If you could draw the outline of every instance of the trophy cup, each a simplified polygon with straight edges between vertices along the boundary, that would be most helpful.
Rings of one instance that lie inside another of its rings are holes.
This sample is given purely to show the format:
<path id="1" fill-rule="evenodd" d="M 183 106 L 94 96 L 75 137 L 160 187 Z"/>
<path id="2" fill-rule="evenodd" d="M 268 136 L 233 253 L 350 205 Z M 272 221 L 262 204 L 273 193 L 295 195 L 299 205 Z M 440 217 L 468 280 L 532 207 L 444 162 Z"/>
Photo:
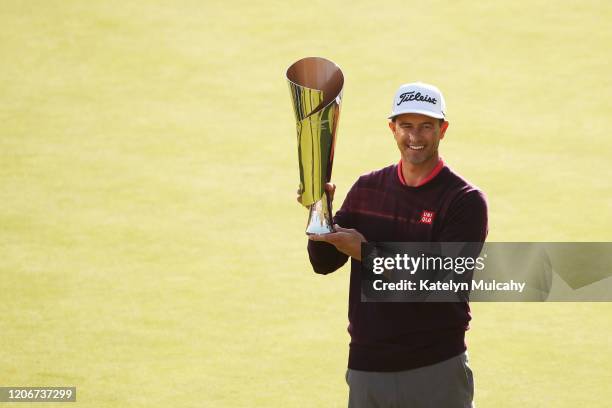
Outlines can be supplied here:
<path id="1" fill-rule="evenodd" d="M 297 61 L 288 68 L 286 74 L 289 85 L 296 121 L 300 183 L 298 193 L 301 197 L 301 204 L 309 209 L 309 213 L 306 234 L 324 234 L 334 232 L 330 197 L 324 186 L 331 178 L 335 142 L 342 98 L 344 79 L 341 69 L 334 62 L 318 57 L 308 57 Z"/>

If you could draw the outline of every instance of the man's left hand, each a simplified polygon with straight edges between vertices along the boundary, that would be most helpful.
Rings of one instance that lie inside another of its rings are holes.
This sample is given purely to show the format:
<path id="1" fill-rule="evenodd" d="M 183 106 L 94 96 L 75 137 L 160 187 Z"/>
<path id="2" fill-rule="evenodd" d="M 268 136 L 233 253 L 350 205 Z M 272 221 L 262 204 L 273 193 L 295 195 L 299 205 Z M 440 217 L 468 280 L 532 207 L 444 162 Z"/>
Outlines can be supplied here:
<path id="1" fill-rule="evenodd" d="M 348 229 L 340 227 L 334 224 L 335 232 L 321 235 L 309 235 L 309 240 L 327 242 L 333 245 L 341 252 L 361 262 L 361 242 L 367 242 L 364 236 L 358 231 L 354 229 Z"/>

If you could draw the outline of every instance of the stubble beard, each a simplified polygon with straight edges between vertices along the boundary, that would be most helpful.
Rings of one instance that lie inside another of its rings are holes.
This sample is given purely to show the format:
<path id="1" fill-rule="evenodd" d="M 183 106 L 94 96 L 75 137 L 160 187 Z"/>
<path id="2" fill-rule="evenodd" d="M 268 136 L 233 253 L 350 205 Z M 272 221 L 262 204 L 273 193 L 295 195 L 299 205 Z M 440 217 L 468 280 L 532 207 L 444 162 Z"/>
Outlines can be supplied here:
<path id="1" fill-rule="evenodd" d="M 420 165 L 427 162 L 433 158 L 437 152 L 437 148 L 430 152 L 416 152 L 411 150 L 407 146 L 404 156 L 403 154 L 403 159 L 413 165 Z"/>

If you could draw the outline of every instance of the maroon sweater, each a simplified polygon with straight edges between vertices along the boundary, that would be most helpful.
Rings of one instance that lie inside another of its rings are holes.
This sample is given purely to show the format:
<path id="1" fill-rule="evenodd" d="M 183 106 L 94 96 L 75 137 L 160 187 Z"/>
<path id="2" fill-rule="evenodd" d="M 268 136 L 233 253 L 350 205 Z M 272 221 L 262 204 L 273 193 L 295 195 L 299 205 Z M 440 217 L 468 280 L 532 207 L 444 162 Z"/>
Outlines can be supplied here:
<path id="1" fill-rule="evenodd" d="M 398 165 L 393 165 L 360 177 L 350 190 L 341 208 L 334 217 L 334 222 L 345 228 L 354 228 L 363 234 L 368 241 L 423 242 L 484 242 L 487 234 L 487 206 L 483 193 L 445 166 L 425 183 L 417 187 L 404 185 Z M 434 364 L 460 354 L 466 350 L 464 337 L 471 318 L 468 303 L 383 303 L 361 302 L 361 262 L 351 258 L 351 269 L 349 299 L 349 331 L 351 338 L 348 368 L 367 371 L 399 371 Z M 333 246 L 324 242 L 308 241 L 308 252 L 314 271 L 320 274 L 328 274 L 340 268 L 347 260 L 348 256 L 340 252 Z"/>

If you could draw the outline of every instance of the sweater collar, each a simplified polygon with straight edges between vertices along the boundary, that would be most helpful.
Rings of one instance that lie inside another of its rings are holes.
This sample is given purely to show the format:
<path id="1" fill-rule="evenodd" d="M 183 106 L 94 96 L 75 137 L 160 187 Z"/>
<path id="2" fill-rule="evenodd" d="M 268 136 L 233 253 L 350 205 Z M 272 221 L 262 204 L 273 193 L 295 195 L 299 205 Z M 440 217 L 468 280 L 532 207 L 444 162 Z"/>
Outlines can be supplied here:
<path id="1" fill-rule="evenodd" d="M 438 162 L 432 170 L 418 185 L 414 186 L 409 187 L 419 187 L 424 185 L 429 182 L 438 175 L 443 168 L 444 164 L 443 160 L 440 156 Z M 400 160 L 397 167 L 398 176 L 400 181 L 402 185 L 407 186 L 402 171 L 402 161 Z"/>

